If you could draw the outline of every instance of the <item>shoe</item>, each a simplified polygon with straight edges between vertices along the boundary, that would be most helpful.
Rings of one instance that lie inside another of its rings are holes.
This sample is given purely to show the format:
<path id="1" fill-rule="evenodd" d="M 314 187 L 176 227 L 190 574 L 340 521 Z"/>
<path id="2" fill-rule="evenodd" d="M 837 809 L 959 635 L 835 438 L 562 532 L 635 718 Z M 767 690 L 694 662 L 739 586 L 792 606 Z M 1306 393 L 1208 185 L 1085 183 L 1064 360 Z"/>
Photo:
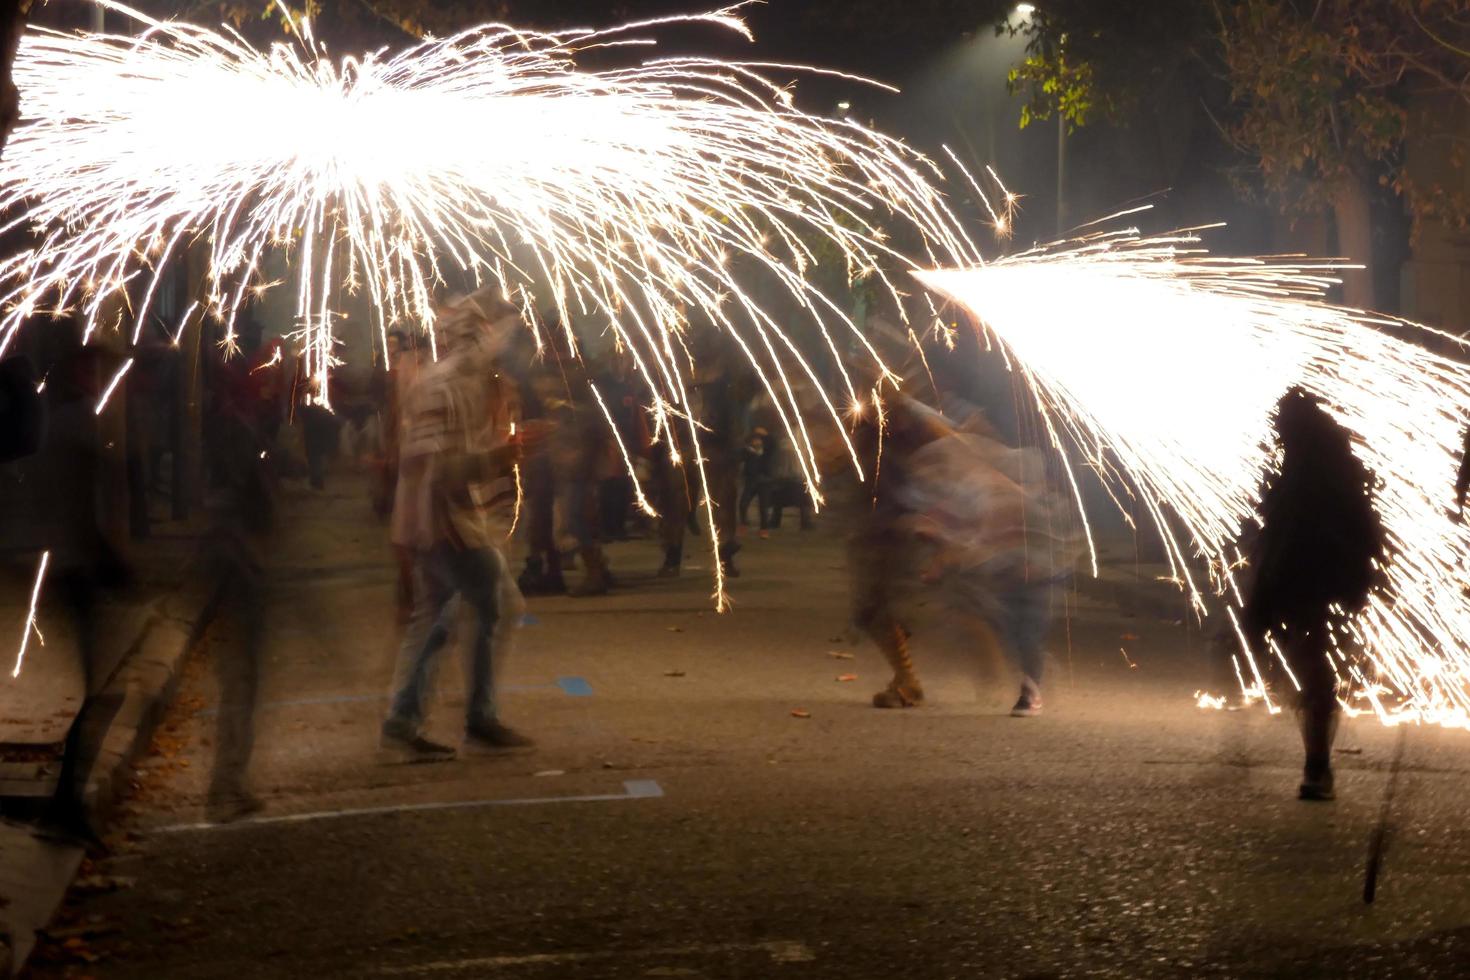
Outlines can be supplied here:
<path id="1" fill-rule="evenodd" d="M 731 541 L 722 545 L 719 552 L 719 558 L 723 575 L 728 578 L 738 578 L 741 574 L 734 562 L 734 554 L 742 548 L 738 541 Z"/>
<path id="2" fill-rule="evenodd" d="M 921 688 L 915 683 L 904 685 L 893 683 L 887 688 L 876 693 L 872 699 L 872 703 L 875 708 L 887 709 L 916 707 L 922 704 L 924 700 L 924 694 Z"/>
<path id="3" fill-rule="evenodd" d="M 1331 801 L 1335 799 L 1334 782 L 1334 775 L 1330 765 L 1313 765 L 1309 763 L 1304 770 L 1303 780 L 1299 788 L 1298 799 L 1304 801 Z"/>
<path id="4" fill-rule="evenodd" d="M 214 824 L 227 824 L 236 822 L 254 815 L 264 809 L 264 803 L 253 794 L 247 791 L 238 791 L 233 793 L 211 794 L 206 804 L 206 820 Z"/>
<path id="5" fill-rule="evenodd" d="M 1010 716 L 1019 718 L 1038 717 L 1042 712 L 1042 703 L 1040 697 L 1023 693 L 1010 711 Z"/>
<path id="6" fill-rule="evenodd" d="M 536 745 L 533 740 L 498 722 L 490 722 L 467 727 L 465 734 L 465 747 L 471 750 L 502 752 L 533 749 Z"/>
<path id="7" fill-rule="evenodd" d="M 656 574 L 661 578 L 674 578 L 680 575 L 682 560 L 682 547 L 666 547 L 664 562 Z"/>
<path id="8" fill-rule="evenodd" d="M 763 540 L 767 540 L 770 538 L 770 534 L 769 530 L 762 529 L 758 531 L 758 537 Z"/>
<path id="9" fill-rule="evenodd" d="M 383 728 L 379 745 L 385 750 L 396 754 L 405 762 L 428 762 L 451 761 L 458 755 L 453 747 L 432 741 L 416 733 L 409 733 L 387 722 Z"/>
<path id="10" fill-rule="evenodd" d="M 1042 712 L 1042 700 L 1039 687 L 1034 681 L 1027 678 L 1023 680 L 1020 696 L 1010 712 L 1011 717 L 1023 718 L 1039 716 Z"/>

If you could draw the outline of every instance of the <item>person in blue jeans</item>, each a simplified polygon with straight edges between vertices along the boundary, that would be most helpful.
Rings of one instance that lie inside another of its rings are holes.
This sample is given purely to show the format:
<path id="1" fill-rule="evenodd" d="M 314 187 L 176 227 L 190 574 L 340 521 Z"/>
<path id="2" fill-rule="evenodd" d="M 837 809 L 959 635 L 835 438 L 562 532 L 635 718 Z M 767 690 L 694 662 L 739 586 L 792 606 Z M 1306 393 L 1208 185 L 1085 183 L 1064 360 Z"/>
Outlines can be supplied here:
<path id="1" fill-rule="evenodd" d="M 509 385 L 499 377 L 497 359 L 508 349 L 521 322 L 519 310 L 485 290 L 442 310 L 437 326 L 446 354 L 424 372 L 408 396 L 400 454 L 399 481 L 393 516 L 393 541 L 414 554 L 414 610 L 400 650 L 397 687 L 381 731 L 382 748 L 418 762 L 454 758 L 455 749 L 424 737 L 423 730 L 437 662 L 447 643 L 456 596 L 474 615 L 475 625 L 470 644 L 464 743 L 467 748 L 489 750 L 529 748 L 533 741 L 501 723 L 494 693 L 494 666 L 504 657 L 521 613 L 521 599 L 500 548 L 515 500 L 515 470 L 521 459 L 521 438 L 513 433 Z"/>

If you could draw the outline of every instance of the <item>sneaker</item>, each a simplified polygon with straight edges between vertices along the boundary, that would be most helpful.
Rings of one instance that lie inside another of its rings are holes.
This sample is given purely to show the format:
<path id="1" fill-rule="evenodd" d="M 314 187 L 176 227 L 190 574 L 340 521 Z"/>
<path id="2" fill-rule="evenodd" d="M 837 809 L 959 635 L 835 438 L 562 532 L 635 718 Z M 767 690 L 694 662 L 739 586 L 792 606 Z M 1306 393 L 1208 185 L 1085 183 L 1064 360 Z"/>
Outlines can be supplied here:
<path id="1" fill-rule="evenodd" d="M 1331 801 L 1335 799 L 1334 776 L 1330 766 L 1316 767 L 1308 765 L 1304 772 L 1303 780 L 1299 788 L 1299 801 Z"/>
<path id="2" fill-rule="evenodd" d="M 428 762 L 451 761 L 456 757 L 456 751 L 453 747 L 432 741 L 416 733 L 407 732 L 389 722 L 384 725 L 380 740 L 381 748 L 398 756 L 402 762 Z"/>
<path id="3" fill-rule="evenodd" d="M 1042 700 L 1038 686 L 1029 680 L 1024 680 L 1022 686 L 1021 694 L 1010 712 L 1011 717 L 1023 718 L 1039 716 L 1042 712 Z"/>
<path id="4" fill-rule="evenodd" d="M 501 752 L 532 749 L 535 745 L 533 740 L 498 722 L 491 722 L 467 727 L 465 734 L 465 744 L 467 749 L 484 751 Z"/>
<path id="5" fill-rule="evenodd" d="M 211 793 L 206 804 L 206 819 L 212 824 L 229 824 L 251 817 L 264 809 L 264 803 L 252 793 L 243 790 L 229 793 Z"/>
<path id="6" fill-rule="evenodd" d="M 1036 717 L 1042 713 L 1042 705 L 1040 699 L 1028 697 L 1023 695 L 1016 703 L 1010 711 L 1010 716 L 1019 718 Z"/>

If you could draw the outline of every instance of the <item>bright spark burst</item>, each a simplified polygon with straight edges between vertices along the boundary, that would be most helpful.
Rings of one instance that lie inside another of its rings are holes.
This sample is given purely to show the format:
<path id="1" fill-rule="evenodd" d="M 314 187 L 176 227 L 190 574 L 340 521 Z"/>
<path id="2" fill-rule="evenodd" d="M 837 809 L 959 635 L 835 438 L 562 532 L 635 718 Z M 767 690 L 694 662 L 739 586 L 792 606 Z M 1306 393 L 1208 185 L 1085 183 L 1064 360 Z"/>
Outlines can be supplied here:
<path id="1" fill-rule="evenodd" d="M 291 254 L 297 325 L 305 367 L 324 403 L 334 344 L 332 296 L 343 285 L 368 297 L 384 348 L 388 327 L 403 322 L 432 325 L 434 294 L 448 273 L 499 287 L 527 310 L 556 308 L 574 351 L 573 319 L 612 332 L 647 386 L 656 429 L 689 402 L 689 367 L 676 357 L 689 317 L 728 334 L 759 374 L 813 486 L 820 481 L 793 385 L 808 381 L 840 424 L 817 373 L 747 283 L 763 277 L 817 328 L 849 398 L 856 394 L 834 330 L 867 345 L 845 312 L 808 280 L 817 237 L 834 245 L 849 278 L 875 277 L 898 299 L 891 274 L 914 265 L 889 244 L 889 233 L 906 226 L 927 266 L 968 265 L 981 258 L 944 201 L 937 166 L 899 142 L 850 120 L 820 120 L 795 108 L 788 88 L 762 74 L 785 67 L 677 56 L 599 72 L 579 69 L 576 58 L 587 49 L 652 44 L 639 33 L 673 22 L 702 22 L 745 33 L 736 8 L 598 30 L 534 33 L 491 24 L 402 51 L 332 59 L 302 21 L 296 42 L 257 51 L 233 33 L 151 18 L 109 0 L 101 5 L 148 26 L 140 37 L 30 31 L 22 41 L 13 76 L 26 97 L 25 119 L 0 160 L 0 205 L 36 231 L 36 245 L 0 264 L 0 353 L 34 314 L 76 312 L 92 334 L 119 321 L 118 302 L 131 306 L 135 341 L 165 269 L 191 249 L 204 254 L 207 277 L 175 336 L 198 310 L 223 322 L 230 348 L 236 314 L 263 287 L 264 262 L 273 251 Z"/>
<path id="2" fill-rule="evenodd" d="M 1470 367 L 1432 349 L 1459 342 L 1437 331 L 1326 304 L 1334 266 L 1325 263 L 1211 257 L 1192 230 L 1148 239 L 1131 230 L 1099 233 L 1008 257 L 985 267 L 921 272 L 920 281 L 971 310 L 1033 393 L 1044 425 L 1057 449 L 1078 453 L 1120 503 L 1122 494 L 1136 499 L 1163 536 L 1172 570 L 1202 616 L 1210 594 L 1222 600 L 1232 620 L 1239 605 L 1237 532 L 1255 519 L 1260 483 L 1278 464 L 1271 429 L 1273 405 L 1295 383 L 1320 397 L 1333 417 L 1354 434 L 1353 450 L 1381 482 L 1374 501 L 1392 548 L 1384 586 L 1373 593 L 1364 611 L 1344 621 L 1334 640 L 1331 662 L 1351 692 L 1345 706 L 1353 713 L 1372 712 L 1387 724 L 1408 720 L 1470 727 L 1470 599 L 1466 593 L 1470 529 L 1451 520 L 1452 490 L 1470 410 Z M 1257 656 L 1280 656 L 1279 650 L 1253 651 L 1237 628 L 1236 670 L 1246 694 L 1269 701 Z M 1081 503 L 1071 462 L 1066 472 Z"/>

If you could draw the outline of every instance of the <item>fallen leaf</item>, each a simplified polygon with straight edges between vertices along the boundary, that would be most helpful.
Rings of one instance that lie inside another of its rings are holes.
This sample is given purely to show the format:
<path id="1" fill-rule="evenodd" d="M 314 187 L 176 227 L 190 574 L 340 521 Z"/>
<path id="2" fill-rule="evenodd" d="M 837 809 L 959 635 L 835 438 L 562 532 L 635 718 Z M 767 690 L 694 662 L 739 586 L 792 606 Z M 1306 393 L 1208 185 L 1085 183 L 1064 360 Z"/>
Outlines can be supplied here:
<path id="1" fill-rule="evenodd" d="M 1126 632 L 1120 636 L 1123 641 L 1134 641 L 1138 640 L 1138 636 L 1130 632 Z"/>
<path id="2" fill-rule="evenodd" d="M 671 626 L 666 628 L 667 631 L 673 633 L 683 633 L 683 628 L 676 626 Z"/>
<path id="3" fill-rule="evenodd" d="M 685 671 L 679 670 L 670 670 L 663 672 L 665 677 L 677 678 L 686 676 Z"/>
<path id="4" fill-rule="evenodd" d="M 533 774 L 536 777 L 551 777 L 565 775 L 565 771 L 558 769 L 552 769 L 550 770 L 546 770 L 538 771 Z"/>
<path id="5" fill-rule="evenodd" d="M 858 679 L 856 674 L 847 673 L 836 676 L 836 681 L 841 682 L 850 682 Z"/>
<path id="6" fill-rule="evenodd" d="M 855 654 L 843 651 L 828 651 L 828 656 L 840 660 L 851 660 L 855 659 Z"/>
<path id="7" fill-rule="evenodd" d="M 796 709 L 792 709 L 790 713 L 792 717 L 796 718 L 805 719 L 810 718 L 811 716 L 810 712 L 803 709 L 798 708 Z"/>

